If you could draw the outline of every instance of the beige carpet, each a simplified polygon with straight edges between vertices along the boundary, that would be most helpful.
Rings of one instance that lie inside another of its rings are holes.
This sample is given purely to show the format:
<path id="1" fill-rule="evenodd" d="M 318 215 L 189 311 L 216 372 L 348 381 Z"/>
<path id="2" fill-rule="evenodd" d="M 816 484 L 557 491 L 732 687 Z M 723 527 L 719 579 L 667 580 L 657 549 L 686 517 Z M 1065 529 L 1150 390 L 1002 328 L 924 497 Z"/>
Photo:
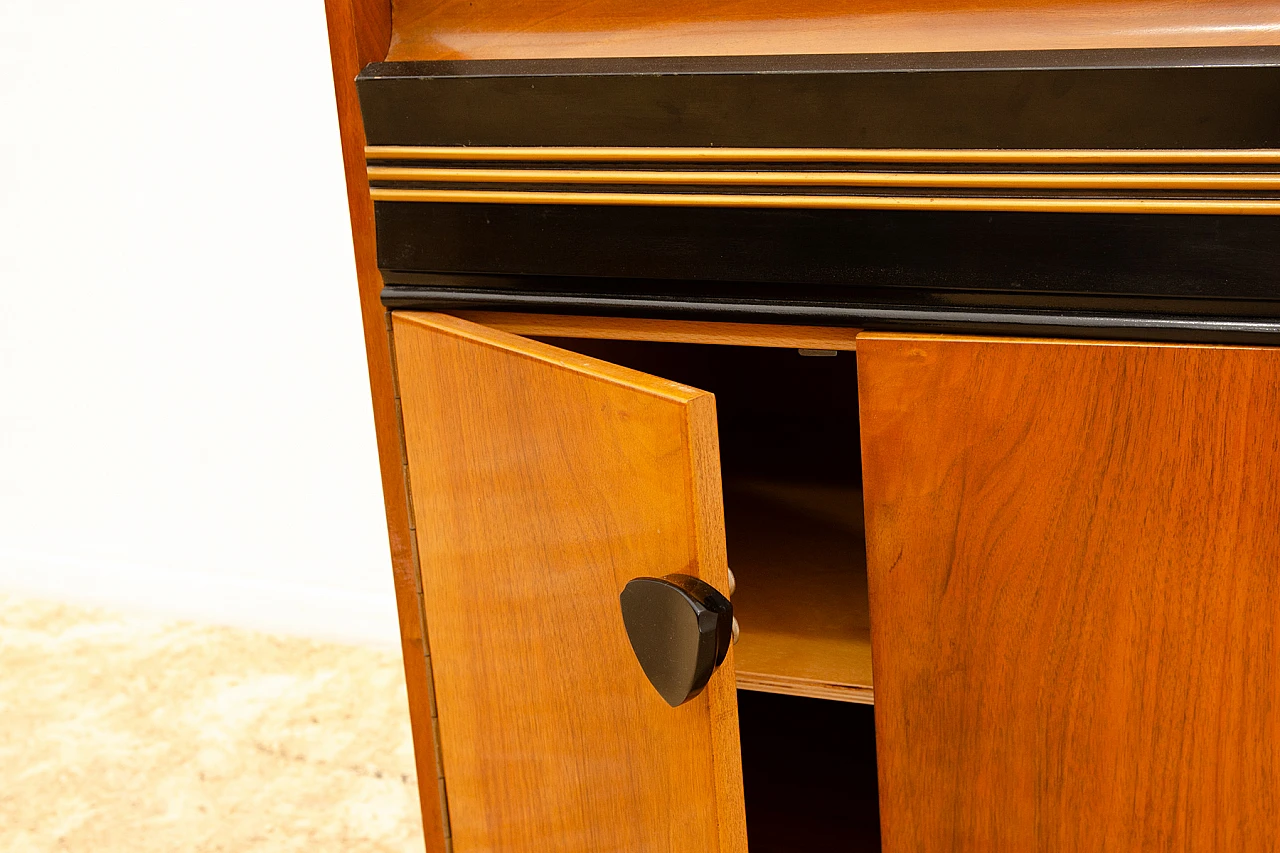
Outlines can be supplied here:
<path id="1" fill-rule="evenodd" d="M 422 852 L 423 846 L 401 664 L 398 654 L 121 614 L 0 593 L 0 850 L 6 853 L 199 851 Z"/>

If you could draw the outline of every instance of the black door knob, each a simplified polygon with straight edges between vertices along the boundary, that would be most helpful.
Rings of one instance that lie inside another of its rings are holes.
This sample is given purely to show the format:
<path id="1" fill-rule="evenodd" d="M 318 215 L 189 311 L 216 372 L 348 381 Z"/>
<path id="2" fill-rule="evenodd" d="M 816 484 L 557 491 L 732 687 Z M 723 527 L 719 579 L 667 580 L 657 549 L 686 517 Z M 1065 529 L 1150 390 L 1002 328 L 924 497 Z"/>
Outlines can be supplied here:
<path id="1" fill-rule="evenodd" d="M 662 578 L 640 577 L 628 582 L 619 597 L 624 624 L 633 650 L 649 681 L 672 707 L 678 706 L 699 694 L 716 668 L 723 662 L 732 638 L 733 628 L 733 608 L 729 600 L 705 582 L 689 575 L 671 574 Z"/>

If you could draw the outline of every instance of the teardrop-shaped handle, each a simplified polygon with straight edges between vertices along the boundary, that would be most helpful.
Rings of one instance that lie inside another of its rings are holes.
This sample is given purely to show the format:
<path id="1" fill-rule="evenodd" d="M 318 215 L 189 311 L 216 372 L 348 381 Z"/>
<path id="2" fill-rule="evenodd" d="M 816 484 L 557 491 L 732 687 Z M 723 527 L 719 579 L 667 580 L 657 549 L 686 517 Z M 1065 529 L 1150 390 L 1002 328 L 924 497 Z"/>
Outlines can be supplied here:
<path id="1" fill-rule="evenodd" d="M 671 574 L 662 578 L 640 577 L 628 582 L 619 597 L 624 624 L 633 650 L 648 679 L 665 701 L 673 707 L 679 706 L 700 693 L 716 668 L 723 662 L 732 638 L 733 608 L 728 599 L 702 580 L 688 575 Z"/>

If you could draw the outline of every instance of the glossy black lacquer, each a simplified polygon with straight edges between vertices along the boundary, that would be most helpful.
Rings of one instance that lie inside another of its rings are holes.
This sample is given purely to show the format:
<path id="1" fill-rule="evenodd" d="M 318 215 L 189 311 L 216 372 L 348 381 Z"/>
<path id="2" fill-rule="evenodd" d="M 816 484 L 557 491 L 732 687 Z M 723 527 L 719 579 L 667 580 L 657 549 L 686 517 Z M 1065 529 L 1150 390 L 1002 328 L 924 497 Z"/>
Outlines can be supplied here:
<path id="1" fill-rule="evenodd" d="M 1280 47 L 1254 47 L 857 55 L 450 61 L 371 64 L 356 81 L 369 145 L 838 147 L 931 148 L 1268 148 L 1280 144 Z"/>
<path id="2" fill-rule="evenodd" d="M 804 324 L 853 327 L 873 330 L 1213 343 L 1280 344 L 1280 302 L 1254 302 L 1067 298 L 1058 295 L 1010 300 L 1002 294 L 902 291 L 896 300 L 872 289 L 872 296 L 882 301 L 855 299 L 825 301 L 795 287 L 785 298 L 750 299 L 740 295 L 707 294 L 697 285 L 687 295 L 669 294 L 666 282 L 646 282 L 653 290 L 640 289 L 635 282 L 541 279 L 489 279 L 485 277 L 423 276 L 437 283 L 386 287 L 382 291 L 382 303 L 392 310 L 483 310 L 743 322 Z M 745 283 L 739 287 L 748 294 L 756 289 Z"/>
<path id="3" fill-rule="evenodd" d="M 1275 343 L 1280 313 L 1280 216 L 1264 215 L 813 209 L 379 201 L 375 206 L 385 305 L 394 308 L 471 308 L 855 325 L 870 328 Z M 358 82 L 370 145 L 1048 149 L 1280 149 L 1280 47 L 790 57 L 732 57 L 395 63 L 369 66 Z M 1275 165 L 1006 166 L 1005 171 L 1275 171 Z M 690 165 L 595 164 L 591 167 L 687 169 Z M 466 161 L 464 148 L 456 160 L 430 162 L 437 167 L 494 165 Z M 934 164 L 911 168 L 961 171 L 991 167 Z M 489 188 L 554 190 L 566 187 L 514 184 Z M 728 165 L 716 168 L 799 168 L 766 164 Z M 509 168 L 572 166 L 515 162 Z M 900 168 L 826 165 L 817 168 Z"/>
<path id="4" fill-rule="evenodd" d="M 471 274 L 772 283 L 774 299 L 786 299 L 793 285 L 821 285 L 844 292 L 843 299 L 854 300 L 869 287 L 907 287 L 954 290 L 1169 297 L 1273 299 L 1280 295 L 1280 216 L 1248 216 L 1043 213 L 620 207 L 379 202 L 376 207 L 379 260 L 388 284 L 406 283 L 400 272 L 465 272 Z"/>
<path id="5" fill-rule="evenodd" d="M 627 634 L 638 661 L 646 676 L 665 701 L 674 708 L 701 693 L 715 669 L 724 661 L 732 636 L 732 606 L 728 599 L 702 580 L 684 574 L 670 574 L 662 578 L 642 577 L 630 580 L 620 595 L 620 607 Z"/>

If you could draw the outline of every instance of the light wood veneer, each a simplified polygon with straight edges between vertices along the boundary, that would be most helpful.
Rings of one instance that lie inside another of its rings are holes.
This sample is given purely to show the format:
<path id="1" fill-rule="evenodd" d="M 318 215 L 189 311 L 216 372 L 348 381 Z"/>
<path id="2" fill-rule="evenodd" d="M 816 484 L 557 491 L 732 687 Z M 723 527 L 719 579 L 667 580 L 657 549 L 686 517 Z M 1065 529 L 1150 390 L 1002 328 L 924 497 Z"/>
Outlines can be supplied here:
<path id="1" fill-rule="evenodd" d="M 397 363 L 426 616 L 431 635 L 440 736 L 454 845 L 457 850 L 647 850 L 746 853 L 733 651 L 702 694 L 674 710 L 654 691 L 637 663 L 619 615 L 618 592 L 637 575 L 692 574 L 725 591 L 728 587 L 714 398 L 702 391 L 441 314 L 396 313 L 394 322 Z"/>
<path id="2" fill-rule="evenodd" d="M 454 312 L 456 316 L 497 329 L 524 336 L 707 344 L 846 351 L 855 350 L 858 329 L 829 327 L 654 319 L 489 312 Z"/>
<path id="3" fill-rule="evenodd" d="M 444 784 L 437 756 L 433 724 L 430 658 L 421 611 L 419 571 L 413 551 L 387 315 L 380 302 L 382 278 L 377 265 L 373 206 L 365 172 L 364 149 L 367 142 L 353 79 L 366 64 L 384 59 L 391 37 L 391 6 L 387 0 L 325 0 L 325 6 L 361 313 L 397 609 L 427 853 L 445 853 L 449 831 L 444 798 Z"/>
<path id="4" fill-rule="evenodd" d="M 872 666 L 861 493 L 854 489 L 763 481 L 727 481 L 726 487 L 729 527 L 729 556 L 738 582 L 733 602 L 742 633 L 735 649 L 737 684 L 742 689 L 868 704 L 873 702 Z"/>
<path id="5" fill-rule="evenodd" d="M 869 0 L 855 5 L 839 0 L 714 0 L 659 3 L 622 0 L 528 0 L 516 4 L 505 0 L 397 0 L 394 5 L 394 34 L 388 59 L 395 60 L 571 57 L 750 55 L 1220 46 L 1280 43 L 1280 4 L 1270 1 L 1215 0 L 1175 3 L 1153 0 L 1052 2 L 1048 0 Z"/>

